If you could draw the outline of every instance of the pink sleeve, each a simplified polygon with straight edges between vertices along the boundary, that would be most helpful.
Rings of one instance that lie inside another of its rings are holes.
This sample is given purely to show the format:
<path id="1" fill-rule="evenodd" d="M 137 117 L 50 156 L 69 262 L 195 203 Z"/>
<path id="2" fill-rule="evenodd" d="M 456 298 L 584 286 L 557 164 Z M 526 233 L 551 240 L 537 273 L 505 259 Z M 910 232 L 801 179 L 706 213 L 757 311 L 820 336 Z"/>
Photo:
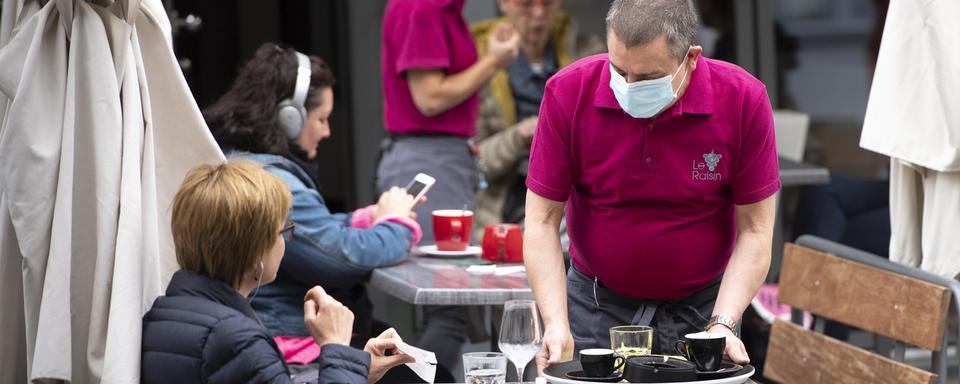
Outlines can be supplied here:
<path id="1" fill-rule="evenodd" d="M 373 210 L 376 205 L 369 205 L 369 206 L 355 210 L 352 215 L 350 225 L 353 228 L 358 228 L 362 229 L 371 227 L 373 224 Z"/>
<path id="2" fill-rule="evenodd" d="M 570 111 L 574 106 L 561 106 L 548 83 L 543 99 L 539 116 L 537 129 L 531 147 L 529 169 L 526 183 L 528 188 L 537 194 L 548 199 L 561 202 L 566 201 L 572 188 L 573 176 L 573 163 L 571 159 L 571 155 L 569 122 L 562 112 L 565 108 Z"/>
<path id="3" fill-rule="evenodd" d="M 405 226 L 409 228 L 413 235 L 413 240 L 411 246 L 418 244 L 422 237 L 422 230 L 418 223 L 411 219 L 403 217 L 389 217 L 378 219 L 374 221 L 373 212 L 375 205 L 369 205 L 369 206 L 355 210 L 351 218 L 350 224 L 352 228 L 364 229 L 372 227 L 383 222 L 394 222 Z"/>
<path id="4" fill-rule="evenodd" d="M 406 217 L 389 217 L 380 219 L 373 223 L 375 225 L 384 222 L 392 222 L 400 224 L 405 226 L 409 228 L 413 234 L 413 238 L 411 242 L 411 247 L 417 245 L 422 238 L 422 230 L 420 226 L 416 221 Z"/>
<path id="5" fill-rule="evenodd" d="M 752 109 L 745 120 L 748 124 L 742 128 L 739 157 L 732 182 L 732 195 L 734 204 L 739 205 L 751 204 L 761 201 L 777 192 L 781 186 L 779 175 L 778 159 L 772 111 L 766 91 L 762 90 L 757 96 L 755 101 L 748 108 Z"/>
<path id="6" fill-rule="evenodd" d="M 398 28 L 404 34 L 400 39 L 400 44 L 396 61 L 396 72 L 400 74 L 411 69 L 447 69 L 450 65 L 450 47 L 448 47 L 447 32 L 444 27 L 445 18 L 439 5 L 434 4 L 430 1 L 419 1 L 409 13 L 409 19 L 405 20 L 404 27 Z"/>

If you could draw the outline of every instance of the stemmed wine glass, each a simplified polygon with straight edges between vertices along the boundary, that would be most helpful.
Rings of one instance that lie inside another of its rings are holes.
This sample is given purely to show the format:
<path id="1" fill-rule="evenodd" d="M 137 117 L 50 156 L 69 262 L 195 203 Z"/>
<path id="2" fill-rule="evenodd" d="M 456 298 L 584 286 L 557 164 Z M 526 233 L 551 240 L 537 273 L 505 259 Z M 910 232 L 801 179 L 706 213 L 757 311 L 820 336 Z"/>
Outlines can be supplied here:
<path id="1" fill-rule="evenodd" d="M 529 300 L 513 300 L 505 302 L 498 344 L 500 349 L 516 367 L 518 380 L 523 383 L 523 374 L 525 366 L 529 363 L 540 350 L 542 346 L 543 327 L 535 301 Z"/>

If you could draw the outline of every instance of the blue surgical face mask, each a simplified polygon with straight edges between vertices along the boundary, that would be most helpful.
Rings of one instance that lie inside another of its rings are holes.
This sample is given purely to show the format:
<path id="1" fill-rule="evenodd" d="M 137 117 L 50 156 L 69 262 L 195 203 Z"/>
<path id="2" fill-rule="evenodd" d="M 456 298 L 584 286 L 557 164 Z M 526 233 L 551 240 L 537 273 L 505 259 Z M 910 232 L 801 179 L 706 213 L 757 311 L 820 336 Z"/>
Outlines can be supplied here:
<path id="1" fill-rule="evenodd" d="M 635 118 L 649 118 L 659 113 L 671 102 L 676 98 L 679 90 L 674 91 L 672 87 L 672 81 L 683 67 L 686 61 L 686 57 L 674 74 L 655 79 L 627 83 L 626 79 L 613 68 L 612 63 L 610 69 L 611 75 L 610 86 L 622 109 L 631 116 Z M 684 86 L 682 81 L 680 87 Z"/>

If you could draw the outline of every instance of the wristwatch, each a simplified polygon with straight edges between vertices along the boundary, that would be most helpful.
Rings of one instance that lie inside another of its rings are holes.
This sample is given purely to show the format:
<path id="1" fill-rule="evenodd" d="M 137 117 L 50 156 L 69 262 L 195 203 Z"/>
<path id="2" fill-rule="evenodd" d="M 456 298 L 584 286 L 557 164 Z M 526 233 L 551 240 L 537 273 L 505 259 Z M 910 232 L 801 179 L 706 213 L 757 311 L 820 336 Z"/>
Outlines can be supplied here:
<path id="1" fill-rule="evenodd" d="M 709 329 L 718 324 L 724 326 L 729 329 L 735 334 L 737 333 L 737 323 L 731 318 L 727 316 L 723 315 L 716 315 L 711 317 L 706 326 L 705 331 Z"/>

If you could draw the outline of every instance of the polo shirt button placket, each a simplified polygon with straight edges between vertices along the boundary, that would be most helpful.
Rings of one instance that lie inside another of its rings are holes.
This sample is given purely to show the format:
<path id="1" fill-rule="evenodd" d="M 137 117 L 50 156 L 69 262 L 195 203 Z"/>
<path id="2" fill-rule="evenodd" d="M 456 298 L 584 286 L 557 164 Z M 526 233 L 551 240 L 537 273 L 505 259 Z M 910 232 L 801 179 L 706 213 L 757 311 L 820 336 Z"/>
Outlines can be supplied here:
<path id="1" fill-rule="evenodd" d="M 646 177 L 651 177 L 654 173 L 655 166 L 654 165 L 654 158 L 656 154 L 655 148 L 655 141 L 653 138 L 653 132 L 655 124 L 654 122 L 648 122 L 646 125 L 647 134 L 644 140 L 643 163 L 642 169 L 644 169 L 643 173 L 646 174 Z"/>
<path id="2" fill-rule="evenodd" d="M 654 124 L 650 123 L 647 127 L 647 133 L 648 131 L 645 141 L 646 143 L 650 143 L 654 128 Z M 646 156 L 644 160 L 645 164 L 645 165 L 649 166 L 651 164 L 652 160 L 651 156 Z"/>

